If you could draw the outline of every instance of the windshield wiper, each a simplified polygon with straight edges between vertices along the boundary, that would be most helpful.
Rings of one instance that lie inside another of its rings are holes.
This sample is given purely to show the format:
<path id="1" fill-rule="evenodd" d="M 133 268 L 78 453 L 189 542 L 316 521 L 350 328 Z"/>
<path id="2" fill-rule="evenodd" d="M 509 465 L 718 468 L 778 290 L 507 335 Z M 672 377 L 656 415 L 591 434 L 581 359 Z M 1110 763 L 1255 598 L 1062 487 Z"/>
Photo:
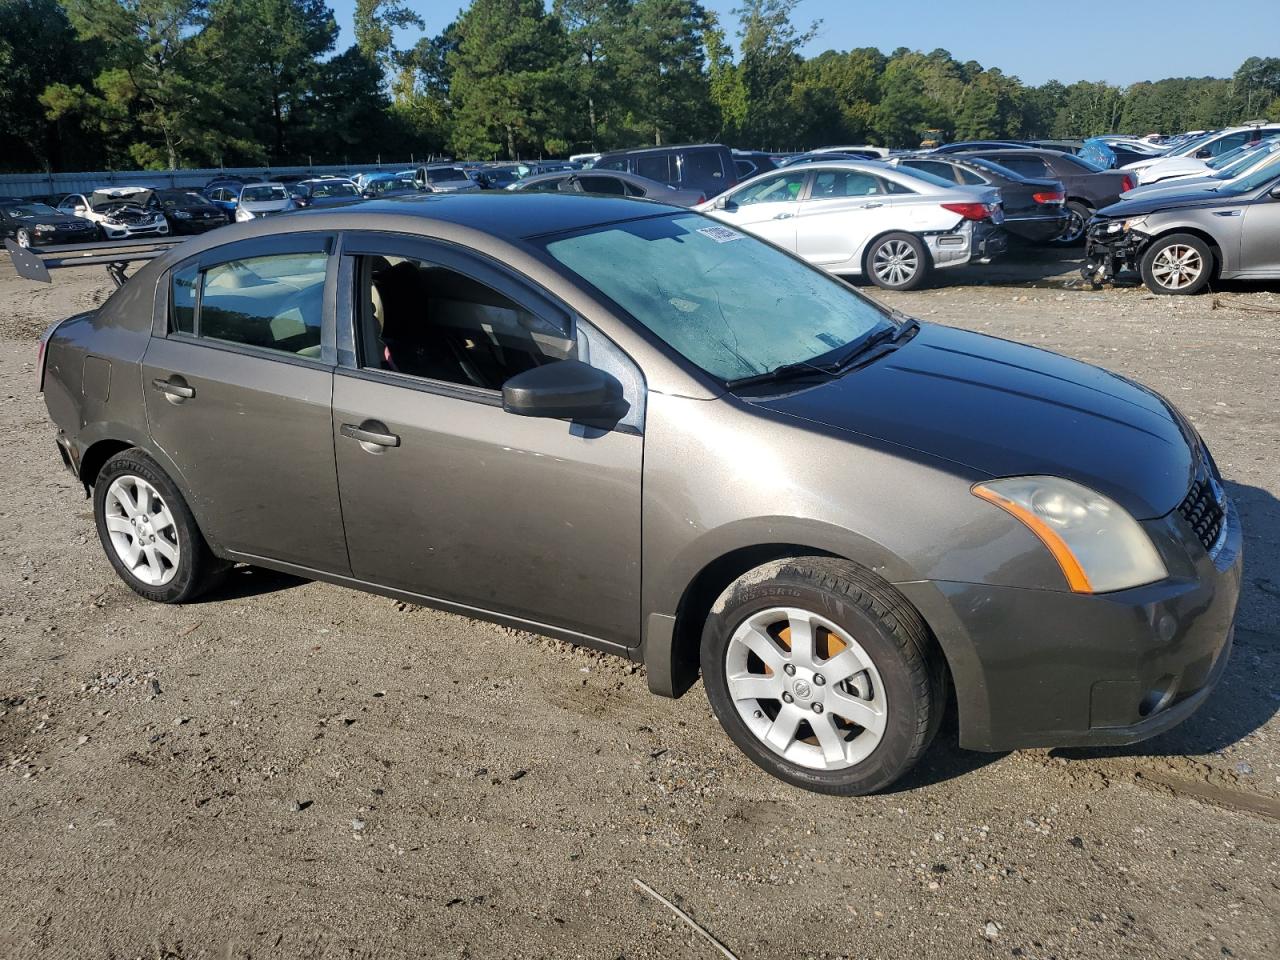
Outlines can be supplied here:
<path id="1" fill-rule="evenodd" d="M 726 387 L 730 390 L 768 382 L 777 382 L 816 375 L 835 376 L 834 372 L 825 366 L 821 366 L 807 361 L 800 361 L 782 365 L 769 371 L 726 381 Z"/>
<path id="2" fill-rule="evenodd" d="M 845 370 L 857 360 L 867 355 L 877 347 L 886 344 L 896 344 L 919 328 L 918 321 L 893 309 L 890 314 L 899 322 L 896 326 L 883 328 L 852 344 L 841 353 L 833 357 L 821 366 L 836 375 Z"/>

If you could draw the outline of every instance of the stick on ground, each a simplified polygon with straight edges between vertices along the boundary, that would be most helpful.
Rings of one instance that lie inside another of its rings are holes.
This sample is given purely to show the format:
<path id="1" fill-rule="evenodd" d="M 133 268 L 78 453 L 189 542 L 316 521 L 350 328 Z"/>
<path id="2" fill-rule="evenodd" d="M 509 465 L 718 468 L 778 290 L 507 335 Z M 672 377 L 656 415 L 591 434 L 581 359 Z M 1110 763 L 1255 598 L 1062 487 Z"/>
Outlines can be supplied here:
<path id="1" fill-rule="evenodd" d="M 688 914 L 638 878 L 634 878 L 635 885 L 654 899 L 668 908 L 719 951 L 728 960 L 738 960 L 735 954 L 731 951 L 713 935 L 699 924 Z"/>

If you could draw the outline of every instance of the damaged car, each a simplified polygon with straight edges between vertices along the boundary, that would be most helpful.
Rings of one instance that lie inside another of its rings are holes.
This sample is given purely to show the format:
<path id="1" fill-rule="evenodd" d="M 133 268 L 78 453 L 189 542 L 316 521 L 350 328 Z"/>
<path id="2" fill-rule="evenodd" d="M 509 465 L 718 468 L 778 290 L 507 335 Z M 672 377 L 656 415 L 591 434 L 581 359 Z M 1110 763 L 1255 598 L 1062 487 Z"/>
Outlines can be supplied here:
<path id="1" fill-rule="evenodd" d="M 1099 285 L 1135 273 L 1154 294 L 1185 295 L 1200 293 L 1216 279 L 1280 279 L 1280 168 L 1271 162 L 1249 174 L 1215 186 L 1171 194 L 1161 193 L 1125 200 L 1101 210 L 1089 223 L 1085 265 L 1080 269 L 1085 280 Z"/>
<path id="2" fill-rule="evenodd" d="M 56 208 L 62 213 L 87 219 L 95 223 L 102 238 L 112 240 L 152 236 L 165 236 L 171 232 L 165 214 L 151 204 L 155 191 L 148 187 L 109 187 L 98 189 L 89 194 L 71 194 L 63 198 Z"/>

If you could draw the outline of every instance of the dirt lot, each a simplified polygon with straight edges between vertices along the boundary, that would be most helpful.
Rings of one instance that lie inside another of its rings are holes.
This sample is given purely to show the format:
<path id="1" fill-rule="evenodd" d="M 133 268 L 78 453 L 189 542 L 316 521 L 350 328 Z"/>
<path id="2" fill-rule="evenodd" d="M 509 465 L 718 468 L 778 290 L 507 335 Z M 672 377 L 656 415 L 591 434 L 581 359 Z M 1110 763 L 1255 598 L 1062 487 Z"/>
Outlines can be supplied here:
<path id="1" fill-rule="evenodd" d="M 103 298 L 110 287 L 100 270 L 64 271 L 51 289 L 23 282 L 0 265 L 0 958 L 460 957 L 707 958 L 720 955 L 633 884 L 637 877 L 684 908 L 740 957 L 1268 958 L 1280 956 L 1280 425 L 1280 312 L 1280 296 L 1250 287 L 1184 300 L 1154 299 L 1141 291 L 1068 288 L 1069 266 L 1034 257 L 952 278 L 961 284 L 886 299 L 921 318 L 1019 339 L 1115 368 L 1167 394 L 1193 418 L 1214 450 L 1244 516 L 1247 565 L 1236 652 L 1223 684 L 1199 715 L 1166 737 L 1126 750 L 1031 752 L 994 756 L 958 752 L 950 723 L 918 771 L 893 794 L 848 801 L 805 794 L 765 778 L 722 736 L 699 687 L 676 703 L 650 697 L 641 668 L 534 636 L 324 585 L 244 570 L 225 591 L 197 605 L 164 608 L 140 601 L 113 576 L 95 537 L 89 503 L 58 461 L 42 401 L 32 393 L 36 335 L 49 322 Z"/>

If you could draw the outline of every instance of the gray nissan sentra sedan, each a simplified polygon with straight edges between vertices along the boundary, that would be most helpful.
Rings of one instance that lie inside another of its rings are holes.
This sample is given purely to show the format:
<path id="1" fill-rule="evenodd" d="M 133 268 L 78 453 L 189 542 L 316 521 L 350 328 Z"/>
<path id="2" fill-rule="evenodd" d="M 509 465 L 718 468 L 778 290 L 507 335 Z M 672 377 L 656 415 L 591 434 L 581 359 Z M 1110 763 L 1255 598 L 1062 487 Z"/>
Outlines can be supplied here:
<path id="1" fill-rule="evenodd" d="M 354 208 L 290 214 L 120 256 L 84 251 L 90 263 L 151 258 L 97 310 L 57 323 L 42 339 L 41 382 L 63 460 L 91 492 L 105 555 L 131 589 L 156 602 L 191 602 L 238 561 L 502 622 L 643 661 L 653 692 L 678 696 L 700 676 L 726 733 L 762 769 L 804 789 L 860 794 L 890 785 L 922 755 L 955 693 L 962 747 L 979 750 L 1134 742 L 1178 724 L 1205 700 L 1227 664 L 1240 581 L 1242 532 L 1213 460 L 1193 426 L 1164 398 L 1120 376 L 1037 349 L 899 316 L 781 250 L 693 212 L 642 201 L 507 192 L 377 201 Z M 21 273 L 38 277 L 75 255 L 13 249 Z"/>

